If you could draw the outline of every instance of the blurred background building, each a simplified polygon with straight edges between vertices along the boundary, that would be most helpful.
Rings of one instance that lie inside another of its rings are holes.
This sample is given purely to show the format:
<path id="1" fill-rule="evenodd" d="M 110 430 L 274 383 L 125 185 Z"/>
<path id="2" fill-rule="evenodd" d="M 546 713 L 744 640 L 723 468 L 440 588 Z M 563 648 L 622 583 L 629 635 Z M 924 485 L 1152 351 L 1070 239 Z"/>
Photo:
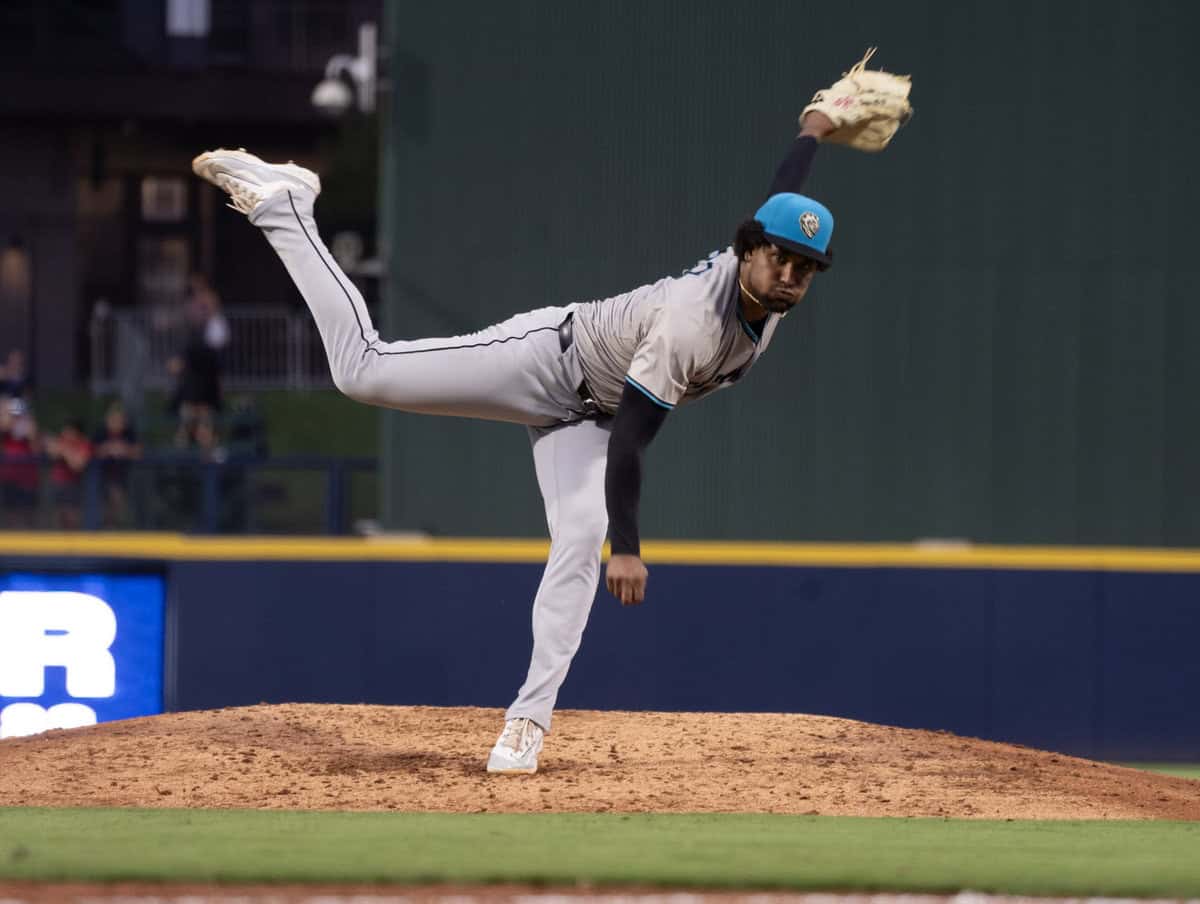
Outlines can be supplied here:
<path id="1" fill-rule="evenodd" d="M 10 461 L 0 481 L 9 497 L 3 521 L 7 527 L 103 526 L 216 530 L 326 530 L 346 519 L 322 512 L 321 489 L 299 502 L 305 482 L 321 485 L 328 461 L 254 480 L 201 465 L 292 454 L 374 454 L 374 416 L 359 417 L 354 428 L 310 429 L 308 420 L 273 413 L 289 406 L 289 390 L 329 388 L 328 368 L 305 306 L 271 250 L 217 192 L 190 173 L 192 156 L 207 148 L 248 146 L 268 158 L 295 159 L 322 172 L 324 235 L 372 304 L 379 295 L 375 247 L 378 171 L 376 118 L 355 104 L 340 110 L 314 105 L 314 91 L 333 61 L 355 54 L 364 30 L 378 27 L 381 0 L 15 0 L 0 5 L 0 395 L 14 399 L 2 426 L 7 457 L 35 456 L 38 464 Z M 62 430 L 80 443 L 75 469 L 60 461 Z M 113 438 L 105 425 L 115 417 L 124 437 Z M 334 505 L 342 496 L 330 475 Z M 337 82 L 352 98 L 355 84 Z"/>
<path id="2" fill-rule="evenodd" d="M 25 348 L 31 384 L 39 390 L 78 385 L 92 378 L 93 353 L 89 328 L 96 313 L 165 309 L 178 305 L 194 272 L 205 274 L 229 310 L 245 304 L 277 306 L 295 303 L 294 289 L 264 242 L 249 241 L 239 216 L 223 210 L 217 194 L 190 175 L 190 159 L 201 150 L 221 145 L 250 146 L 263 154 L 295 158 L 328 171 L 349 131 L 353 141 L 365 127 L 334 120 L 314 107 L 310 97 L 332 55 L 353 51 L 361 23 L 379 20 L 380 0 L 14 0 L 0 4 L 0 322 L 3 346 Z M 337 228 L 353 229 L 369 243 L 374 225 L 374 156 L 370 149 L 360 189 L 346 178 L 347 203 L 329 202 Z"/>

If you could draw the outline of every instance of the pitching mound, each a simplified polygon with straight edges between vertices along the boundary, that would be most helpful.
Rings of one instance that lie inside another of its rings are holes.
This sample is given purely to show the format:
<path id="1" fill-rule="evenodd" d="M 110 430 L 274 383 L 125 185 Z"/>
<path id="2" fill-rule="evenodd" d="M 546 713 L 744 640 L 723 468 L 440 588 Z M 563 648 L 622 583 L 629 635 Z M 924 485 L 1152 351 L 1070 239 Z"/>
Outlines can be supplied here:
<path id="1" fill-rule="evenodd" d="M 826 717 L 770 714 L 718 714 L 561 711 L 534 777 L 495 777 L 484 772 L 486 755 L 502 722 L 502 712 L 490 709 L 290 704 L 171 714 L 0 741 L 0 806 L 101 806 L 382 810 L 469 812 L 489 811 L 754 812 L 871 816 L 932 816 L 998 818 L 1135 818 L 1200 819 L 1200 782 L 1163 776 L 1015 746 Z"/>

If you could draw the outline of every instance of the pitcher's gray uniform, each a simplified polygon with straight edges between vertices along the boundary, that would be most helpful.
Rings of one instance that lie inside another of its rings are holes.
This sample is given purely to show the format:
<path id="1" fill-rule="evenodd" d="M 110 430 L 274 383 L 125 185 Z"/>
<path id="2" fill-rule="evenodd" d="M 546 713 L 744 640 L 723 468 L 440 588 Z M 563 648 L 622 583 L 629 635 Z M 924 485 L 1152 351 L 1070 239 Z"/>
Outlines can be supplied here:
<path id="1" fill-rule="evenodd" d="M 543 497 L 551 539 L 549 559 L 533 605 L 533 653 L 527 678 L 506 718 L 530 718 L 548 732 L 557 695 L 577 648 L 596 592 L 607 525 L 604 479 L 609 429 L 627 377 L 667 408 L 690 402 L 731 383 L 745 373 L 769 343 L 779 317 L 773 314 L 757 342 L 737 309 L 737 259 L 728 249 L 690 271 L 606 300 L 530 311 L 473 334 L 446 338 L 386 342 L 378 338 L 360 293 L 340 270 L 318 235 L 310 195 L 287 191 L 259 205 L 249 217 L 266 235 L 311 309 L 323 340 L 336 387 L 354 400 L 406 411 L 517 422 L 529 427 L 538 484 Z M 591 388 L 600 413 L 590 416 L 578 390 L 582 382 Z M 573 343 L 563 352 L 558 327 L 573 314 Z"/>
<path id="2" fill-rule="evenodd" d="M 607 412 L 615 412 L 627 381 L 665 408 L 694 401 L 738 380 L 768 346 L 780 317 L 771 314 L 760 339 L 742 318 L 738 303 L 738 261 L 731 249 L 713 255 L 679 277 L 670 277 L 613 298 L 579 305 L 574 312 L 575 336 L 581 368 L 598 404 Z"/>
<path id="3" fill-rule="evenodd" d="M 699 399 L 742 378 L 769 345 L 780 318 L 805 292 L 814 266 L 827 264 L 832 215 L 819 203 L 787 191 L 815 152 L 816 140 L 802 135 L 775 180 L 784 185 L 737 234 L 743 250 L 716 252 L 689 271 L 605 300 L 536 309 L 472 334 L 447 338 L 384 342 L 375 331 L 359 291 L 340 270 L 319 236 L 312 209 L 320 187 L 317 175 L 296 166 L 268 164 L 242 151 L 215 151 L 197 156 L 193 170 L 231 194 L 233 205 L 265 233 L 311 310 L 323 341 L 336 387 L 356 401 L 408 411 L 515 422 L 527 426 L 551 538 L 550 556 L 533 604 L 533 653 L 527 676 L 506 716 L 509 721 L 489 760 L 489 771 L 534 772 L 543 731 L 550 728 L 557 695 L 582 636 L 600 575 L 600 555 L 613 512 L 613 562 L 609 567 L 609 587 L 621 586 L 622 602 L 639 602 L 645 580 L 636 533 L 636 499 L 640 486 L 640 455 L 670 408 Z M 627 572 L 615 583 L 613 566 L 619 558 Z M 613 461 L 606 475 L 614 424 Z M 756 298 L 743 276 L 764 295 Z"/>

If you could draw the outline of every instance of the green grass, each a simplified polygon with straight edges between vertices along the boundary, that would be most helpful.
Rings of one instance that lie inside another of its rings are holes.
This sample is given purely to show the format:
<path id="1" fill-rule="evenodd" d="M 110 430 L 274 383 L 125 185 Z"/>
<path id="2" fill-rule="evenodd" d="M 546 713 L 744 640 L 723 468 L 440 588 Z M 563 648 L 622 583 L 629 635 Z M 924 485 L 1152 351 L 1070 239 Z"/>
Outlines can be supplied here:
<path id="1" fill-rule="evenodd" d="M 475 815 L 181 810 L 42 809 L 0 808 L 0 879 L 99 881 L 349 882 L 427 883 L 432 882 L 629 883 L 676 886 L 950 892 L 963 889 L 1031 895 L 1200 897 L 1200 823 L 1096 821 L 1013 822 L 738 815 L 617 815 L 613 814 Z"/>
<path id="2" fill-rule="evenodd" d="M 1152 772 L 1192 779 L 1200 779 L 1200 765 L 1196 764 L 1166 763 L 1122 763 L 1121 765 Z"/>

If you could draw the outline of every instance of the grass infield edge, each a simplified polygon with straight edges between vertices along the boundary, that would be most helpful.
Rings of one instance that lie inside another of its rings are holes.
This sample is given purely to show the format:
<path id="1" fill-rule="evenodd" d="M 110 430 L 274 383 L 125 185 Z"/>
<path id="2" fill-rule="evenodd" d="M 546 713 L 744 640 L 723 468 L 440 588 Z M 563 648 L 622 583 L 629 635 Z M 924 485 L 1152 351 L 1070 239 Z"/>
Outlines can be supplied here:
<path id="1" fill-rule="evenodd" d="M 1200 823 L 1156 821 L 1003 821 L 792 816 L 753 814 L 457 814 L 165 809 L 148 810 L 0 808 L 0 880 L 107 882 L 137 881 L 296 884 L 530 884 L 813 891 L 978 892 L 1077 897 L 1200 897 Z"/>

